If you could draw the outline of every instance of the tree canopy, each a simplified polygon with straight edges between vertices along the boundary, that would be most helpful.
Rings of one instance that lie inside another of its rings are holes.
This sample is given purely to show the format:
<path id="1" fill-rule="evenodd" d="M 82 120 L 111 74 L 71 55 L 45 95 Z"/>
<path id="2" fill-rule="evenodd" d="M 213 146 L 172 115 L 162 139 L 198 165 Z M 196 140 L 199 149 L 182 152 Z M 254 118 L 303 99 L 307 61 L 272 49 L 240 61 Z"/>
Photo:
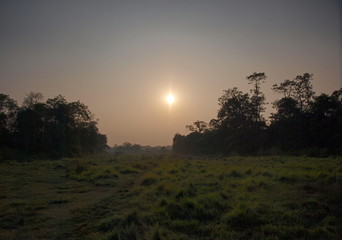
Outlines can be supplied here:
<path id="1" fill-rule="evenodd" d="M 330 95 L 324 93 L 316 97 L 311 82 L 314 75 L 307 73 L 297 76 L 292 80 L 286 80 L 279 84 L 272 85 L 273 91 L 283 96 L 272 103 L 275 110 L 267 121 L 263 115 L 265 108 L 265 97 L 261 90 L 261 84 L 265 82 L 267 78 L 266 73 L 254 73 L 246 78 L 252 86 L 250 93 L 244 93 L 235 87 L 224 91 L 223 95 L 218 100 L 219 110 L 216 118 L 211 120 L 209 124 L 198 120 L 194 124 L 185 126 L 192 132 L 187 135 L 176 134 L 173 140 L 173 148 L 175 152 L 195 154 L 239 154 L 243 155 L 256 154 L 275 154 L 279 153 L 292 154 L 307 154 L 315 156 L 324 156 L 332 154 L 342 154 L 342 89 L 335 91 Z"/>
<path id="2" fill-rule="evenodd" d="M 7 95 L 0 94 L 0 123 L 1 145 L 2 152 L 14 151 L 18 154 L 24 156 L 42 156 L 53 157 L 76 156 L 98 152 L 106 148 L 107 139 L 106 136 L 100 133 L 97 127 L 97 122 L 87 106 L 80 102 L 69 102 L 61 95 L 43 101 L 43 94 L 31 92 L 24 98 L 22 106 L 18 106 L 16 102 Z"/>

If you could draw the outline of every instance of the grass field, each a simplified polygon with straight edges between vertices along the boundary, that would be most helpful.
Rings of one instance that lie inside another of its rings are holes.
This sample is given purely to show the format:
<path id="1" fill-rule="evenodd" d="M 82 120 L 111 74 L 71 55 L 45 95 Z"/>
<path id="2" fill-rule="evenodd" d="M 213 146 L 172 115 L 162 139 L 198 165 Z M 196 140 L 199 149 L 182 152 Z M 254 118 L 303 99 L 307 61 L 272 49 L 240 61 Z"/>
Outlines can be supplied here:
<path id="1" fill-rule="evenodd" d="M 120 156 L 106 155 L 90 158 L 51 160 L 35 160 L 28 162 L 9 161 L 0 163 L 0 239 L 102 239 L 106 240 L 163 239 L 265 239 L 271 240 L 284 239 L 341 239 L 342 195 L 342 158 L 268 157 L 235 157 L 215 158 L 183 157 L 170 154 L 160 155 L 124 155 Z"/>

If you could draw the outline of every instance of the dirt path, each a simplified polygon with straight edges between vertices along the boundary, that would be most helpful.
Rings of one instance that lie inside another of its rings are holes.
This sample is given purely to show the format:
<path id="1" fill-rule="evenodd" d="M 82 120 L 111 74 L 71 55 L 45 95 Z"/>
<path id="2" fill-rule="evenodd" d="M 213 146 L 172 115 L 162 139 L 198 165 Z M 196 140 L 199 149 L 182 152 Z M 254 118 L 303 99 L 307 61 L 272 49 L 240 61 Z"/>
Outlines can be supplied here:
<path id="1" fill-rule="evenodd" d="M 34 196 L 33 198 L 38 198 L 40 195 L 45 202 L 50 198 L 47 205 L 34 211 L 34 215 L 23 225 L 9 231 L 10 239 L 80 239 L 86 229 L 85 223 L 93 223 L 111 214 L 113 206 L 119 207 L 123 203 L 120 197 L 127 194 L 140 176 L 140 174 L 133 174 L 120 176 L 117 185 L 113 187 L 107 186 L 96 186 L 90 183 L 74 181 L 65 177 L 64 174 L 54 177 L 59 180 L 52 183 L 30 183 L 30 188 L 24 191 Z"/>

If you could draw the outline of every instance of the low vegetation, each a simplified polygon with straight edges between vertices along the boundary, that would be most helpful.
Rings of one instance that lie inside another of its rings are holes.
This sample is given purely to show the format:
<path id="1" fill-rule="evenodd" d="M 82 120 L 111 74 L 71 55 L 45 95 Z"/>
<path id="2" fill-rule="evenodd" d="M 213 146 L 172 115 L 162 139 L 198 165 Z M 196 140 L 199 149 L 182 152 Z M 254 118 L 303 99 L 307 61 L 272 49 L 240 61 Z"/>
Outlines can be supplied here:
<path id="1" fill-rule="evenodd" d="M 168 154 L 159 155 L 153 154 L 143 155 L 106 155 L 89 158 L 68 158 L 57 160 L 33 160 L 28 162 L 8 161 L 0 162 L 0 239 L 101 239 L 105 240 L 144 239 L 270 239 L 337 239 L 341 238 L 342 216 L 342 158 L 270 157 L 187 157 Z"/>

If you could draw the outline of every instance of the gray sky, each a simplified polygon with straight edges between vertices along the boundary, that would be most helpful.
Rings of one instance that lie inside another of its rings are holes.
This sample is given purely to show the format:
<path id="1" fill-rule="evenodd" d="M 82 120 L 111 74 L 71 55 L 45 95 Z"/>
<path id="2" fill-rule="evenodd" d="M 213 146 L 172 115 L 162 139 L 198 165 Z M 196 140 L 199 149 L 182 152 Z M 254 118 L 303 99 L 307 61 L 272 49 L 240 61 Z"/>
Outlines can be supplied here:
<path id="1" fill-rule="evenodd" d="M 33 1 L 0 0 L 0 91 L 21 102 L 27 92 L 42 92 L 46 99 L 61 94 L 69 101 L 79 100 L 88 106 L 99 120 L 100 131 L 107 135 L 109 145 L 120 144 L 126 141 L 147 145 L 170 145 L 175 132 L 187 133 L 185 126 L 197 120 L 208 121 L 215 117 L 218 109 L 217 100 L 225 89 L 235 87 L 248 92 L 246 76 L 256 72 L 265 72 L 268 78 L 263 88 L 269 103 L 278 97 L 270 91 L 271 85 L 307 72 L 314 75 L 313 85 L 316 93 L 329 93 L 342 87 L 341 66 L 341 0 L 224 0 L 142 1 L 85 1 L 51 1 L 47 0 Z M 177 100 L 170 109 L 164 99 L 171 88 Z M 267 112 L 273 111 L 270 103 Z"/>

